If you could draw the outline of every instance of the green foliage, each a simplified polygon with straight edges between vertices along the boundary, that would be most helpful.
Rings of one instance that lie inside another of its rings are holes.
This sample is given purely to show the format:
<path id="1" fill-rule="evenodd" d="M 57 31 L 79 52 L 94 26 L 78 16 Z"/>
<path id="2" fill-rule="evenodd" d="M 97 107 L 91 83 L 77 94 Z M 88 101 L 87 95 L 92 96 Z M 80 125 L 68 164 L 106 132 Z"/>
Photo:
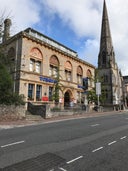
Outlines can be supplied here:
<path id="1" fill-rule="evenodd" d="M 92 102 L 96 103 L 97 101 L 97 96 L 95 90 L 96 89 L 93 89 L 89 91 L 88 92 L 87 96 L 88 102 L 92 103 Z"/>
<path id="2" fill-rule="evenodd" d="M 15 94 L 17 93 L 13 93 L 13 82 L 10 74 L 8 69 L 9 61 L 8 62 L 7 57 L 3 56 L 5 55 L 0 54 L 0 104 L 12 105 L 10 104 L 21 105 L 19 104 L 23 105 L 24 103 L 24 97 L 21 95 Z"/>
<path id="3" fill-rule="evenodd" d="M 100 78 L 98 73 L 98 69 L 95 70 L 95 76 L 94 81 L 95 85 L 97 81 L 100 82 L 101 82 L 101 95 L 99 97 L 100 104 L 104 104 L 104 103 L 106 99 L 105 90 L 104 92 L 105 88 L 105 87 L 103 83 L 103 78 Z M 88 101 L 92 103 L 92 102 L 97 103 L 98 99 L 97 100 L 96 90 L 96 86 L 95 89 L 93 89 L 89 91 L 88 92 L 87 97 Z"/>
<path id="4" fill-rule="evenodd" d="M 57 74 L 53 76 L 54 80 L 55 80 L 53 92 L 52 97 L 53 101 L 54 99 L 57 104 L 59 101 L 59 91 L 63 92 L 63 86 L 60 82 L 61 77 L 60 73 L 60 69 L 58 65 L 57 70 Z"/>
<path id="5" fill-rule="evenodd" d="M 8 71 L 7 70 L 7 69 L 4 65 L 0 63 L 0 96 L 4 96 L 5 94 L 9 94 L 11 92 L 13 83 L 10 75 Z"/>
<path id="6" fill-rule="evenodd" d="M 55 112 L 59 111 L 58 112 L 62 110 L 58 107 L 53 107 L 52 109 L 51 107 L 51 111 Z"/>

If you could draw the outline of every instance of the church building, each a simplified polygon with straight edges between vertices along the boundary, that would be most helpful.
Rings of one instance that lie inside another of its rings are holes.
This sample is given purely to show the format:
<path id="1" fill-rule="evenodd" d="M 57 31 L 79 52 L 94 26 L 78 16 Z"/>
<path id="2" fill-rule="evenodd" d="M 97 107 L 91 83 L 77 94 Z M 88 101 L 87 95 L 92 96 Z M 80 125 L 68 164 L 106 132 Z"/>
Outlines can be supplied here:
<path id="1" fill-rule="evenodd" d="M 99 79 L 98 81 L 102 82 L 101 83 L 101 92 L 103 96 L 104 94 L 104 100 L 102 103 L 105 105 L 117 105 L 122 103 L 123 99 L 123 87 L 122 82 L 123 84 L 123 78 L 116 62 L 114 49 L 113 46 L 110 28 L 106 4 L 105 0 L 104 1 L 103 7 L 102 22 L 101 30 L 100 47 L 98 59 L 98 71 L 97 71 Z"/>

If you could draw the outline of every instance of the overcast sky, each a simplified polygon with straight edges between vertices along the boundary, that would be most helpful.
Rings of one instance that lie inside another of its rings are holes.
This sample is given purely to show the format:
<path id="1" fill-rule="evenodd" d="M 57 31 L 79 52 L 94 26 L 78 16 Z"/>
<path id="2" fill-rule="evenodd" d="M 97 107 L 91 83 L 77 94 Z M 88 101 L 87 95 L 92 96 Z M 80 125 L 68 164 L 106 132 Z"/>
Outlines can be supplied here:
<path id="1" fill-rule="evenodd" d="M 48 36 L 70 48 L 77 52 L 79 57 L 80 58 L 96 66 L 97 67 L 98 56 L 99 50 L 99 45 L 101 29 L 101 24 L 103 5 L 103 0 L 20 0 L 0 0 L 0 6 L 1 16 L 3 12 L 5 17 L 9 16 L 12 20 L 12 34 L 15 34 L 20 31 L 30 27 Z M 120 69 L 121 69 L 122 75 L 128 75 L 128 51 L 127 53 L 128 45 L 128 0 L 125 0 L 122 4 L 122 0 L 106 0 L 112 38 L 116 57 L 116 61 Z"/>

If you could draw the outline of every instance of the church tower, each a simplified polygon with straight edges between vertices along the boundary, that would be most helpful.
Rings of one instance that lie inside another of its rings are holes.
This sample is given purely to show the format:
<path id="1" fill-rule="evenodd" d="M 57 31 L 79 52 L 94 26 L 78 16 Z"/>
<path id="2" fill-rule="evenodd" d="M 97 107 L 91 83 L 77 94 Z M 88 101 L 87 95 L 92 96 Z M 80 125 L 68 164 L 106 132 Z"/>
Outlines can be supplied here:
<path id="1" fill-rule="evenodd" d="M 109 22 L 107 9 L 105 0 L 104 0 L 103 7 L 102 21 L 101 30 L 100 47 L 98 59 L 98 75 L 101 82 L 102 88 L 102 95 L 104 96 L 103 100 L 104 98 L 103 104 L 107 105 L 111 105 L 120 104 L 122 100 L 123 96 L 122 89 L 122 77 L 115 60 L 115 54 L 113 46 L 110 28 Z"/>

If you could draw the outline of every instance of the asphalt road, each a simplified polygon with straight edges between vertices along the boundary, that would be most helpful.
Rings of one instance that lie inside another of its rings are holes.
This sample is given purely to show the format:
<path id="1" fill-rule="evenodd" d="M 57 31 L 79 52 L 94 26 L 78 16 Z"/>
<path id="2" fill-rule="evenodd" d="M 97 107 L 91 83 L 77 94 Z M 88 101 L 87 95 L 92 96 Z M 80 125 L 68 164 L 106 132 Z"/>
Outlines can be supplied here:
<path id="1" fill-rule="evenodd" d="M 17 168 L 17 171 L 82 171 L 127 171 L 128 169 L 128 113 L 120 113 L 120 114 L 91 118 L 74 119 L 70 120 L 56 122 L 50 123 L 43 123 L 38 125 L 32 126 L 28 126 L 20 128 L 16 128 L 4 130 L 0 130 L 0 168 L 5 168 L 6 171 L 13 171 L 12 167 Z M 39 169 L 36 168 L 36 165 L 41 167 Z"/>

